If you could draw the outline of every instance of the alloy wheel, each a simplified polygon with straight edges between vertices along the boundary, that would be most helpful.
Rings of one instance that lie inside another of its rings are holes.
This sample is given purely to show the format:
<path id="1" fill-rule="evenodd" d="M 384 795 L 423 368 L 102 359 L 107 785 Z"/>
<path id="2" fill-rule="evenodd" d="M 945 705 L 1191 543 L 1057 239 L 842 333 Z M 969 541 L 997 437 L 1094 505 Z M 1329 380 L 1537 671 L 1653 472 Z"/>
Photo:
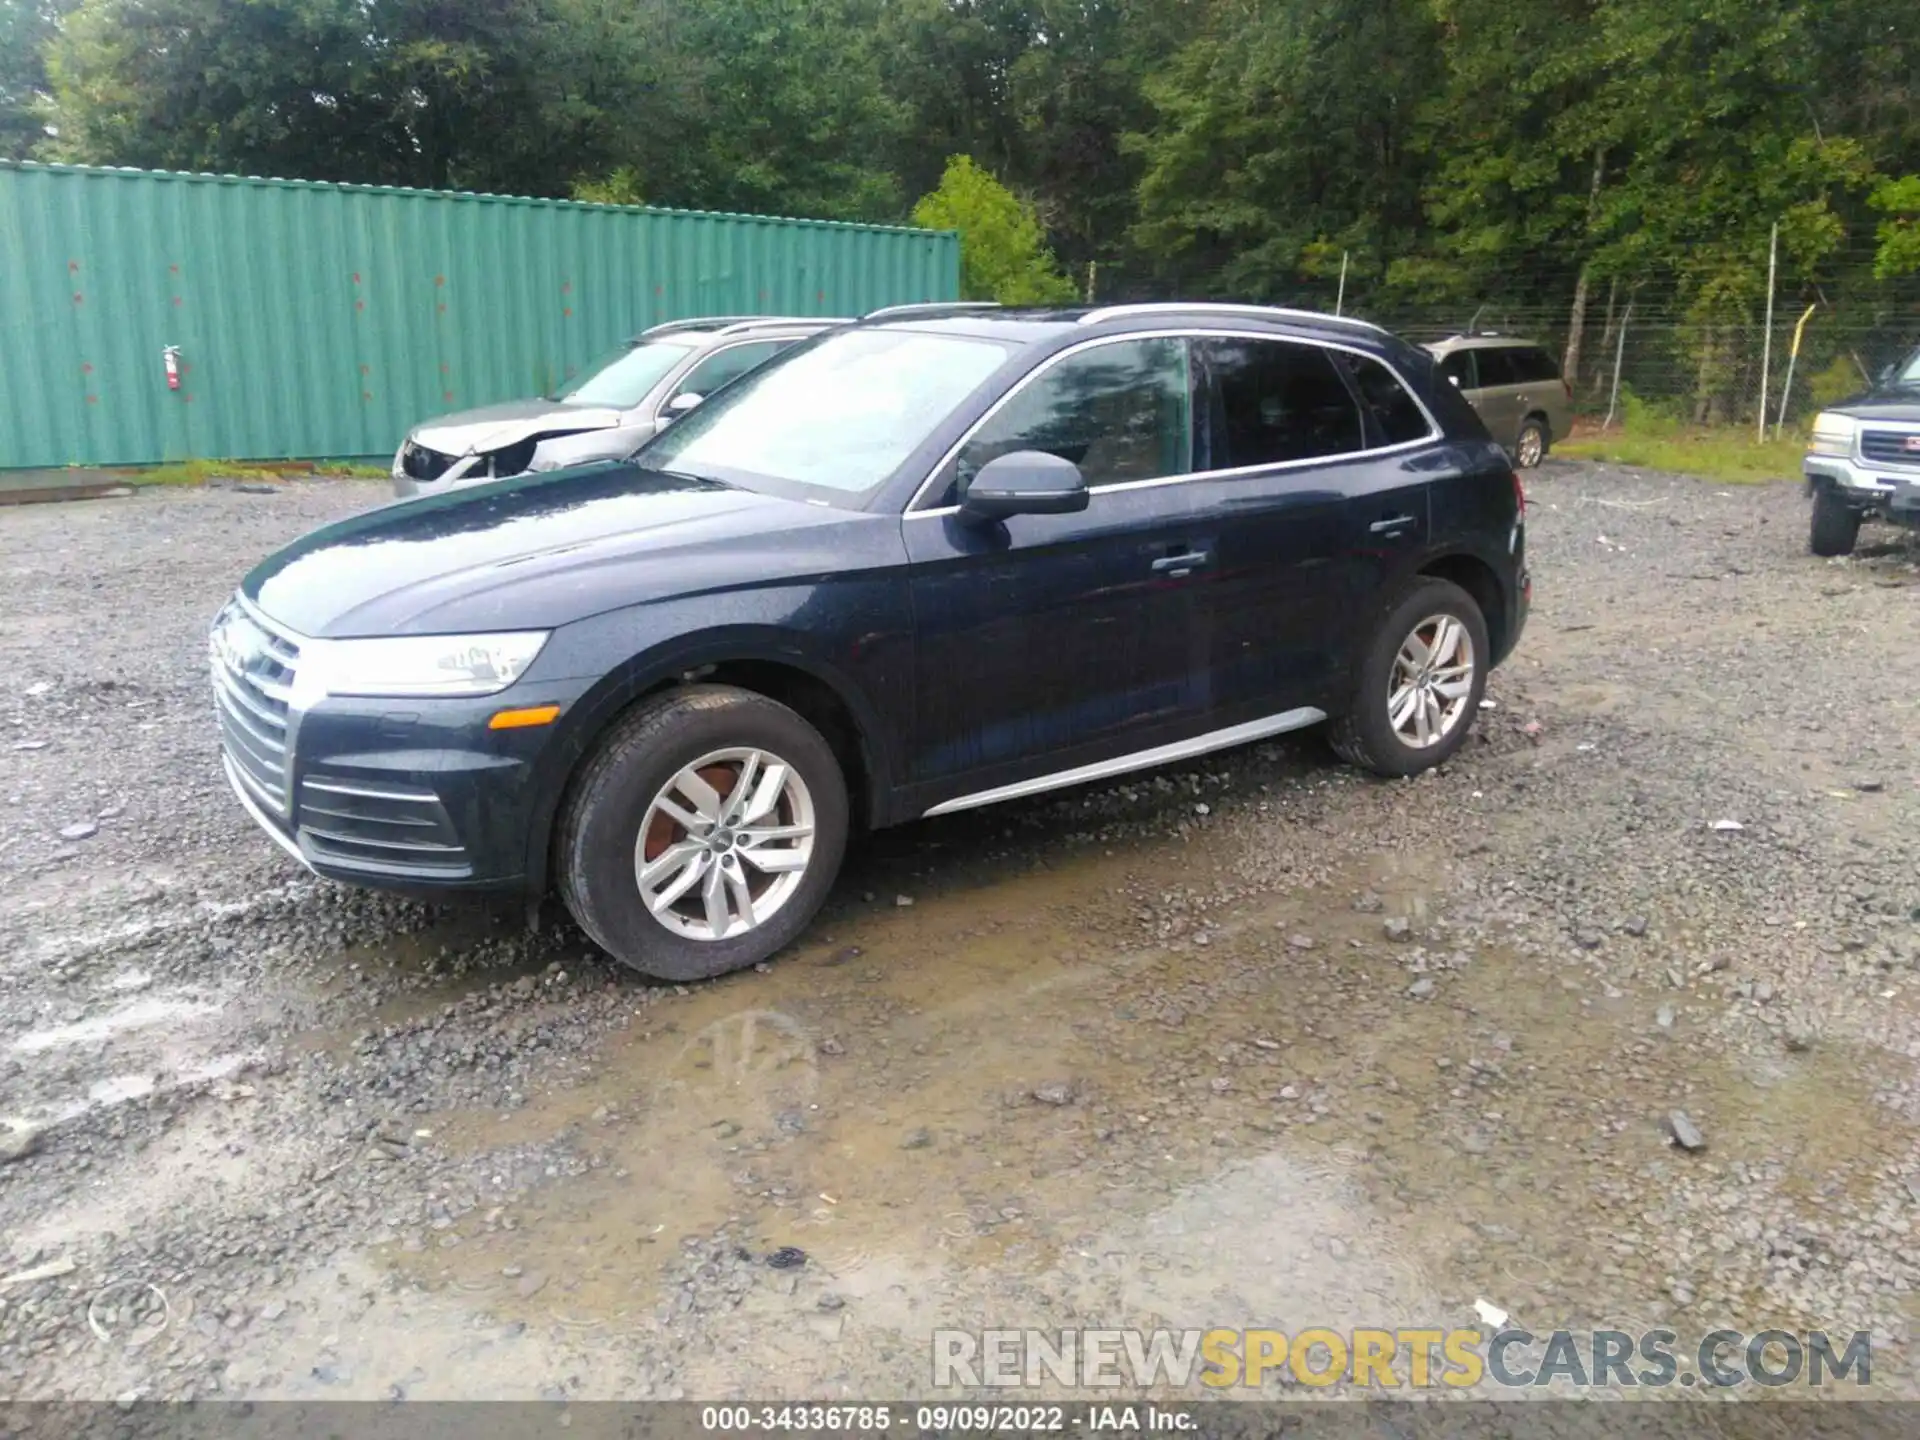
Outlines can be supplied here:
<path id="1" fill-rule="evenodd" d="M 796 768 L 768 750 L 739 747 L 714 751 L 681 768 L 663 785 L 648 807 L 635 845 L 634 874 L 643 900 L 654 919 L 676 934 L 702 941 L 730 940 L 756 929 L 778 912 L 801 886 L 814 853 L 815 819 L 812 796 Z"/>
<path id="2" fill-rule="evenodd" d="M 1410 748 L 1425 749 L 1442 743 L 1464 720 L 1475 682 L 1474 643 L 1465 623 L 1450 614 L 1434 614 L 1416 625 L 1397 652 L 1388 685 L 1389 722 L 1397 737 Z"/>

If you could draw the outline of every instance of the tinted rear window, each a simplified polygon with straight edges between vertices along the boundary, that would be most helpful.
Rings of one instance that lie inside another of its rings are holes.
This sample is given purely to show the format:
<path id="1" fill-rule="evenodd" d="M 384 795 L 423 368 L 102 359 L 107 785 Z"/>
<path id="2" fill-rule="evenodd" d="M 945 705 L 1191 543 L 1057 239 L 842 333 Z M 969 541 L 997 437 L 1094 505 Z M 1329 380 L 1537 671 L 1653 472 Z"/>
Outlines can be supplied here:
<path id="1" fill-rule="evenodd" d="M 1219 338 L 1198 340 L 1195 347 L 1212 382 L 1206 469 L 1235 469 L 1353 453 L 1363 448 L 1361 415 L 1327 352 L 1314 345 L 1295 342 Z"/>
<path id="2" fill-rule="evenodd" d="M 1394 445 L 1426 438 L 1430 431 L 1427 419 L 1410 393 L 1387 367 L 1372 358 L 1339 351 L 1335 361 L 1346 369 L 1374 421 L 1381 444 Z"/>
<path id="3" fill-rule="evenodd" d="M 1557 380 L 1560 374 L 1558 366 L 1545 351 L 1534 347 L 1514 349 L 1508 352 L 1515 375 L 1515 383 L 1527 383 Z"/>

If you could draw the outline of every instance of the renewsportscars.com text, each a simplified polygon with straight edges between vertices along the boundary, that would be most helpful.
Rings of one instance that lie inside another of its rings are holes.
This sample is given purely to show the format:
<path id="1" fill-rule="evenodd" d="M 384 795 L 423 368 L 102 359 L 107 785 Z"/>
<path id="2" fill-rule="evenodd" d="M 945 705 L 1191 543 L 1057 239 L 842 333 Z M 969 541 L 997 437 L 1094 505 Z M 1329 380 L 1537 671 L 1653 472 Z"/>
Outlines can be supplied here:
<path id="1" fill-rule="evenodd" d="M 933 1332 L 932 1383 L 939 1388 L 1183 1389 L 1259 1389 L 1268 1383 L 1401 1389 L 1498 1387 L 1502 1389 L 1834 1386 L 1872 1384 L 1870 1333 L 1714 1330 L 1690 1341 L 1668 1329 L 1530 1332 L 1435 1328 L 1310 1328 L 1291 1333 L 1269 1329 L 1154 1330 L 941 1330 Z"/>

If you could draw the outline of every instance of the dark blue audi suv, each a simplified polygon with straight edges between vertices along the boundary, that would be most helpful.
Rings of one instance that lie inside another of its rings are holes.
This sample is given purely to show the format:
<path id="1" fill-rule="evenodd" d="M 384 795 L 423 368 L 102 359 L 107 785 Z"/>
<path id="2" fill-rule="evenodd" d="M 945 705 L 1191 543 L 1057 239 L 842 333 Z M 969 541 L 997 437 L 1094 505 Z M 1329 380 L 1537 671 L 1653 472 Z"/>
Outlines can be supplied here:
<path id="1" fill-rule="evenodd" d="M 1055 310 L 907 306 L 820 333 L 712 396 L 627 459 L 517 477 L 385 506 L 311 533 L 255 566 L 214 622 L 210 644 L 222 763 L 238 800 L 285 851 L 322 876 L 413 891 L 486 890 L 558 895 L 592 940 L 643 973 L 681 981 L 715 975 L 766 959 L 800 934 L 833 885 L 850 832 L 1041 793 L 1322 724 L 1339 756 L 1385 776 L 1408 776 L 1447 760 L 1468 736 L 1489 674 L 1516 646 L 1530 607 L 1523 494 L 1506 455 L 1426 353 L 1363 321 L 1267 307 L 1191 303 Z"/>

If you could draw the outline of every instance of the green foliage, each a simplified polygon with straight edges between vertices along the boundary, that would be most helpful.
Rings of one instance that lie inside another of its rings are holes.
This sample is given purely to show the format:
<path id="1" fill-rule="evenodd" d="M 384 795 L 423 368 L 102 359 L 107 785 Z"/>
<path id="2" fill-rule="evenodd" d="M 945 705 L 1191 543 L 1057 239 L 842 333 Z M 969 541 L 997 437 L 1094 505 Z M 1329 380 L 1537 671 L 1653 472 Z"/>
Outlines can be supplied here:
<path id="1" fill-rule="evenodd" d="M 1097 261 L 1103 298 L 1179 293 L 1331 305 L 1345 264 L 1347 307 L 1396 322 L 1563 318 L 1613 292 L 1690 337 L 1671 366 L 1694 377 L 1689 409 L 1709 415 L 1744 384 L 1729 334 L 1759 322 L 1770 228 L 1779 225 L 1781 303 L 1819 301 L 1837 321 L 1909 315 L 1920 296 L 1920 35 L 1909 0 L 700 0 L 0 0 L 0 155 L 271 174 L 880 221 L 907 219 L 911 197 L 941 192 L 956 155 L 1007 187 L 962 227 L 1016 247 L 973 291 L 1056 297 Z"/>
<path id="2" fill-rule="evenodd" d="M 44 57 L 72 0 L 0 0 L 0 159 L 29 159 L 45 141 L 44 114 L 49 86 Z"/>
<path id="3" fill-rule="evenodd" d="M 1629 426 L 1618 432 L 1559 443 L 1554 450 L 1557 455 L 1690 474 L 1720 482 L 1761 483 L 1798 476 L 1805 443 L 1801 434 L 1785 433 L 1781 439 L 1756 443 L 1751 427 L 1639 432 Z"/>
<path id="4" fill-rule="evenodd" d="M 1808 392 L 1815 406 L 1822 407 L 1833 405 L 1860 392 L 1864 388 L 1861 373 L 1851 358 L 1845 355 L 1838 355 L 1828 365 L 1808 376 Z"/>
<path id="5" fill-rule="evenodd" d="M 601 180 L 575 180 L 570 198 L 583 202 L 612 205 L 638 206 L 646 203 L 637 172 L 632 166 L 622 166 Z"/>
<path id="6" fill-rule="evenodd" d="M 1875 274 L 1884 280 L 1920 271 L 1920 174 L 1884 180 L 1869 197 L 1872 207 L 1888 217 L 1877 225 L 1878 251 L 1875 262 Z"/>
<path id="7" fill-rule="evenodd" d="M 1032 209 L 968 156 L 952 157 L 937 188 L 921 198 L 912 211 L 913 223 L 927 228 L 956 230 L 960 235 L 962 297 L 993 300 L 1009 305 L 1058 304 L 1075 298 L 1074 284 L 1059 270 Z"/>
<path id="8" fill-rule="evenodd" d="M 264 465 L 256 462 L 190 459 L 123 473 L 126 482 L 138 486 L 202 486 L 215 480 L 251 483 L 277 483 L 292 479 L 315 478 L 385 480 L 390 475 L 386 468 L 348 462 L 292 463 L 285 465 Z"/>

